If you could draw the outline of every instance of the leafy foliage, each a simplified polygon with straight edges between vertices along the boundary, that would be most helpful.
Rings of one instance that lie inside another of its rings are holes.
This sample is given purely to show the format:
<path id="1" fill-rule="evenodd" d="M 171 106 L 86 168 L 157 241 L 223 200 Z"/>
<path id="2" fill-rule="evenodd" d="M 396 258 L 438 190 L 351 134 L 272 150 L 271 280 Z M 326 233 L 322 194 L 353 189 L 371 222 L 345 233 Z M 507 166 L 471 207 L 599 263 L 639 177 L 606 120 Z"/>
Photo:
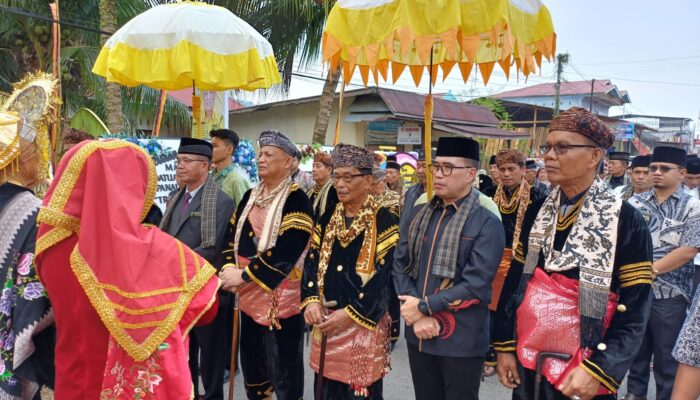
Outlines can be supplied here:
<path id="1" fill-rule="evenodd" d="M 511 122 L 511 117 L 506 108 L 502 104 L 499 100 L 487 97 L 481 97 L 471 101 L 470 103 L 476 105 L 484 107 L 488 109 L 493 112 L 500 122 L 500 127 L 503 129 L 513 129 Z"/>

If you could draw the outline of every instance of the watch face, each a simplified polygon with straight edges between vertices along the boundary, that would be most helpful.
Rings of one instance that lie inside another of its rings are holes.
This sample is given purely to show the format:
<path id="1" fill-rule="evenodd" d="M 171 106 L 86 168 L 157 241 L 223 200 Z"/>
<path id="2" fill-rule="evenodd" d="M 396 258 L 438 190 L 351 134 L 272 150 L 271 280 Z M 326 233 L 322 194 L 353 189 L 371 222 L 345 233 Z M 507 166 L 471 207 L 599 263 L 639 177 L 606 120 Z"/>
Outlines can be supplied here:
<path id="1" fill-rule="evenodd" d="M 427 314 L 428 310 L 428 306 L 425 300 L 420 300 L 418 304 L 418 309 L 421 313 L 426 314 Z"/>

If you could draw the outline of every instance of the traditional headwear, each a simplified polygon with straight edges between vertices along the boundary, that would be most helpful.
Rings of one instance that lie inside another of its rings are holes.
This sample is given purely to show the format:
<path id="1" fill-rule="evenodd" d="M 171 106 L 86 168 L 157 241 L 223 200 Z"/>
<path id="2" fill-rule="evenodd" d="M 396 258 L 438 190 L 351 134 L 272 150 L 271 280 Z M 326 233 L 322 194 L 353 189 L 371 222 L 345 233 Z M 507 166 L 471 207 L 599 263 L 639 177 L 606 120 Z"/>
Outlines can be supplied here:
<path id="1" fill-rule="evenodd" d="M 278 131 L 273 130 L 269 130 L 261 133 L 258 140 L 260 147 L 267 146 L 271 146 L 278 147 L 292 157 L 296 157 L 299 151 L 292 141 L 288 139 L 285 135 Z"/>
<path id="2" fill-rule="evenodd" d="M 188 154 L 201 155 L 206 157 L 210 160 L 212 158 L 213 148 L 212 144 L 207 141 L 199 139 L 186 137 L 181 137 L 180 144 L 178 150 L 178 154 Z"/>
<path id="3" fill-rule="evenodd" d="M 668 146 L 660 146 L 655 148 L 651 157 L 651 163 L 658 162 L 662 162 L 675 164 L 685 168 L 687 161 L 687 154 L 685 150 L 680 148 Z"/>
<path id="4" fill-rule="evenodd" d="M 528 160 L 525 162 L 525 166 L 527 170 L 537 170 L 538 168 L 538 167 L 537 163 L 533 160 Z"/>
<path id="5" fill-rule="evenodd" d="M 225 139 L 230 141 L 232 143 L 234 151 L 235 152 L 237 148 L 240 141 L 238 134 L 234 131 L 229 129 L 218 129 L 210 131 L 210 137 L 212 138 L 217 137 L 221 139 Z"/>
<path id="6" fill-rule="evenodd" d="M 194 325 L 215 300 L 219 283 L 215 269 L 199 255 L 168 234 L 140 223 L 152 205 L 157 186 L 157 174 L 152 158 L 140 146 L 121 140 L 83 142 L 70 149 L 59 165 L 38 217 L 40 223 L 36 248 L 36 257 L 69 238 L 75 238 L 74 247 L 65 253 L 78 282 L 117 346 L 108 346 L 107 365 L 122 364 L 127 372 L 156 353 L 162 368 L 159 372 L 163 384 L 156 387 L 154 396 L 169 398 L 189 397 L 193 384 L 182 379 L 178 372 L 187 369 L 187 349 L 182 334 Z M 102 384 L 112 389 L 111 377 L 106 377 Z M 163 343 L 170 345 L 170 350 L 158 352 Z M 134 377 L 124 378 L 133 381 Z"/>
<path id="7" fill-rule="evenodd" d="M 523 153 L 515 149 L 504 149 L 499 151 L 495 157 L 495 163 L 499 166 L 510 163 L 514 163 L 520 166 L 525 166 L 526 159 Z"/>
<path id="8" fill-rule="evenodd" d="M 436 157 L 460 157 L 480 161 L 479 150 L 479 143 L 475 140 L 464 137 L 440 137 L 438 143 Z"/>
<path id="9" fill-rule="evenodd" d="M 498 165 L 497 156 L 498 155 L 492 155 L 489 160 L 489 165 Z M 505 163 L 507 163 L 506 161 Z M 499 153 L 500 155 L 500 152 Z"/>
<path id="10" fill-rule="evenodd" d="M 386 156 L 386 161 L 389 162 L 396 162 L 397 160 L 397 158 L 395 154 L 394 154 Z"/>
<path id="11" fill-rule="evenodd" d="M 696 158 L 691 158 L 687 160 L 687 167 L 686 165 L 687 173 L 690 174 L 695 175 L 700 174 L 700 159 Z"/>
<path id="12" fill-rule="evenodd" d="M 373 167 L 373 156 L 371 152 L 366 149 L 352 145 L 340 143 L 336 146 L 332 152 L 331 156 L 332 158 L 334 168 L 347 167 L 355 167 L 364 173 L 371 174 Z"/>
<path id="13" fill-rule="evenodd" d="M 333 164 L 332 159 L 330 154 L 323 152 L 319 152 L 314 155 L 313 163 L 317 162 L 331 168 L 333 167 Z"/>
<path id="14" fill-rule="evenodd" d="M 597 145 L 604 149 L 610 148 L 614 142 L 615 136 L 611 129 L 595 115 L 580 107 L 572 107 L 552 119 L 549 126 L 549 132 L 556 131 L 566 131 L 578 133 L 590 139 Z"/>
<path id="15" fill-rule="evenodd" d="M 687 155 L 687 159 L 696 158 L 698 158 L 698 154 L 692 153 L 694 154 L 689 154 Z"/>
<path id="16" fill-rule="evenodd" d="M 394 161 L 388 161 L 386 164 L 385 169 L 391 169 L 400 170 L 401 168 L 400 164 Z"/>
<path id="17" fill-rule="evenodd" d="M 630 154 L 627 152 L 610 152 L 608 155 L 608 159 L 611 160 L 618 160 L 622 161 L 629 162 Z"/>
<path id="18" fill-rule="evenodd" d="M 4 112 L 0 114 L 0 170 L 5 168 L 8 166 L 13 165 L 13 169 L 19 169 L 20 143 L 20 129 L 21 117 L 16 113 L 10 113 Z"/>
<path id="19" fill-rule="evenodd" d="M 630 169 L 633 169 L 639 167 L 648 167 L 650 163 L 651 157 L 652 156 L 646 155 L 641 155 L 634 158 L 631 163 Z"/>

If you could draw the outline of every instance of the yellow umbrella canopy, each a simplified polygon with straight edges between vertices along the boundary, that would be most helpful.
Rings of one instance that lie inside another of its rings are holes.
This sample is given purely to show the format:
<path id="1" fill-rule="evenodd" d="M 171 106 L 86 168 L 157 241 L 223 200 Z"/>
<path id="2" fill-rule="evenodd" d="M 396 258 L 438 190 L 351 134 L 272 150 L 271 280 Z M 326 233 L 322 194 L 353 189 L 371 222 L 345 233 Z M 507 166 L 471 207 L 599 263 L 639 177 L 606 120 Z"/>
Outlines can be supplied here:
<path id="1" fill-rule="evenodd" d="M 133 18 L 113 35 L 105 44 L 97 58 L 93 72 L 104 77 L 109 81 L 128 86 L 143 84 L 156 89 L 176 90 L 195 86 L 204 90 L 218 91 L 232 89 L 252 90 L 269 87 L 281 81 L 272 47 L 264 37 L 247 23 L 225 8 L 204 3 L 187 1 L 156 6 Z"/>
<path id="2" fill-rule="evenodd" d="M 385 81 L 390 67 L 394 84 L 407 66 L 416 85 L 420 84 L 425 68 L 429 68 L 431 89 L 437 78 L 437 69 L 442 69 L 445 78 L 456 64 L 465 83 L 476 63 L 486 84 L 496 64 L 500 65 L 508 78 L 513 65 L 518 72 L 527 76 L 541 66 L 542 57 L 551 60 L 555 53 L 556 36 L 548 9 L 538 0 L 338 0 L 329 14 L 323 36 L 323 60 L 329 62 L 331 70 L 342 67 L 344 82 L 349 81 L 358 68 L 365 86 L 371 73 L 376 84 L 380 75 Z M 426 163 L 431 164 L 431 135 L 433 106 L 431 93 L 426 98 L 424 140 Z M 427 193 L 432 195 L 432 175 L 427 173 Z M 336 142 L 339 135 L 336 131 Z"/>
<path id="3" fill-rule="evenodd" d="M 495 65 L 499 64 L 508 76 L 512 65 L 526 76 L 540 66 L 543 57 L 551 59 L 555 53 L 556 36 L 548 9 L 538 0 L 376 0 L 338 0 L 330 12 L 323 36 L 323 58 L 333 69 L 342 64 L 344 80 L 349 80 L 357 67 L 366 86 L 370 72 L 378 82 L 378 73 L 385 80 L 390 65 L 393 82 L 408 67 L 416 84 L 420 83 L 424 69 L 431 64 L 442 69 L 445 77 L 457 64 L 466 82 L 474 65 L 478 63 L 484 82 L 488 81 Z M 435 82 L 438 70 L 434 67 L 431 84 Z"/>

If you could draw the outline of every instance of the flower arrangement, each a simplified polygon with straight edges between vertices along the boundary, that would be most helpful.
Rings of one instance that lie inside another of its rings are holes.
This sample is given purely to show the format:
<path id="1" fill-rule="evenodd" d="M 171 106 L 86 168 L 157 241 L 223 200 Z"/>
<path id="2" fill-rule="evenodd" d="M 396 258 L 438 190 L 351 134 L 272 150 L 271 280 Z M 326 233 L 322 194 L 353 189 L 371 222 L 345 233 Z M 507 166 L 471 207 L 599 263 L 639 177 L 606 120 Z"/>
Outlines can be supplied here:
<path id="1" fill-rule="evenodd" d="M 233 159 L 234 163 L 240 165 L 247 173 L 252 183 L 259 183 L 256 152 L 250 140 L 242 139 L 234 153 Z"/>

